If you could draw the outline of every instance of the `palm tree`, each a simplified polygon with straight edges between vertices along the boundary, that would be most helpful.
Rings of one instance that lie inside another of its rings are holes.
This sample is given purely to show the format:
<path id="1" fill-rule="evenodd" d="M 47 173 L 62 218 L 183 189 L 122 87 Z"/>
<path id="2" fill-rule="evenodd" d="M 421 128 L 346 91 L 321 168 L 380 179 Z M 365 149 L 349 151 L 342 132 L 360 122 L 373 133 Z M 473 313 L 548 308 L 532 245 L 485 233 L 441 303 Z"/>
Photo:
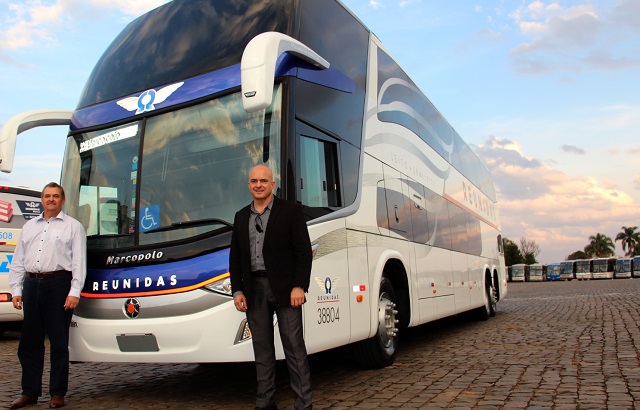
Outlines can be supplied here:
<path id="1" fill-rule="evenodd" d="M 622 231 L 616 235 L 615 241 L 621 241 L 621 245 L 623 250 L 626 256 L 631 257 L 635 256 L 640 254 L 640 232 L 635 231 L 639 228 L 636 226 L 631 227 L 621 226 Z"/>
<path id="2" fill-rule="evenodd" d="M 585 253 L 590 257 L 610 257 L 615 255 L 615 244 L 611 238 L 603 234 L 598 233 L 594 236 L 592 234 L 589 238 L 589 243 L 584 249 Z"/>

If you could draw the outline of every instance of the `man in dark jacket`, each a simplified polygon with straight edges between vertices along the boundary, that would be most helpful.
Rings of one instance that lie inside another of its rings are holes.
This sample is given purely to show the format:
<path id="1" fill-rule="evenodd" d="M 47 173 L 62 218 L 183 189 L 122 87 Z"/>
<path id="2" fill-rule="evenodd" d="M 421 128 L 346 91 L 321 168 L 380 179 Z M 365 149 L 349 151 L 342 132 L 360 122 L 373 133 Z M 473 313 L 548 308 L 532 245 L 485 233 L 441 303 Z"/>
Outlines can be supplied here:
<path id="1" fill-rule="evenodd" d="M 236 213 L 230 251 L 230 272 L 235 306 L 237 310 L 246 313 L 252 337 L 258 383 L 256 409 L 276 409 L 275 394 L 275 380 L 276 362 L 274 342 L 273 313 L 277 315 L 279 329 L 290 377 L 291 386 L 296 395 L 295 409 L 308 409 L 312 408 L 310 374 L 306 349 L 303 337 L 302 308 L 309 285 L 312 259 L 311 245 L 305 220 L 300 205 L 279 199 L 272 194 L 275 184 L 271 170 L 265 165 L 257 165 L 250 170 L 248 184 L 253 199 L 252 203 Z"/>

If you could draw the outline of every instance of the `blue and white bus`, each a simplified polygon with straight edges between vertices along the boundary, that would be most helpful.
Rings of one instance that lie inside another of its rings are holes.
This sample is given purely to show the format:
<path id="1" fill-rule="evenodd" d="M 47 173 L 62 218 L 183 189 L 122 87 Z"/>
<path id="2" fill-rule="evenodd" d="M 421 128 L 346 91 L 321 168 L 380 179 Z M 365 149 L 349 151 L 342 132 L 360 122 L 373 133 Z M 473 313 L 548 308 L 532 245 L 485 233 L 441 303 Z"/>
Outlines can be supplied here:
<path id="1" fill-rule="evenodd" d="M 632 261 L 632 277 L 635 278 L 639 278 L 640 276 L 640 256 L 635 256 Z"/>
<path id="2" fill-rule="evenodd" d="M 549 281 L 557 281 L 561 280 L 560 274 L 561 270 L 561 264 L 559 263 L 551 263 L 547 265 L 546 274 L 546 280 Z"/>
<path id="3" fill-rule="evenodd" d="M 12 297 L 8 277 L 13 255 L 24 224 L 30 219 L 39 215 L 42 211 L 41 192 L 33 189 L 24 187 L 0 186 L 0 337 L 13 322 L 21 322 L 23 318 L 23 311 L 15 309 L 11 301 Z"/>
<path id="4" fill-rule="evenodd" d="M 369 366 L 388 366 L 397 354 L 398 330 L 471 310 L 484 320 L 496 313 L 496 302 L 506 295 L 507 285 L 496 194 L 489 171 L 377 39 L 348 9 L 337 0 L 174 0 L 134 20 L 109 46 L 91 73 L 75 111 L 31 112 L 16 116 L 3 128 L 0 147 L 0 169 L 10 171 L 16 134 L 30 127 L 64 123 L 70 124 L 60 181 L 68 194 L 64 209 L 83 223 L 88 235 L 88 278 L 71 327 L 70 353 L 72 361 L 145 362 L 224 362 L 253 360 L 250 328 L 232 303 L 228 269 L 228 252 L 234 213 L 252 200 L 246 187 L 250 167 L 265 162 L 274 172 L 279 197 L 303 205 L 314 250 L 311 286 L 304 307 L 305 340 L 310 353 L 357 342 L 356 355 Z"/>

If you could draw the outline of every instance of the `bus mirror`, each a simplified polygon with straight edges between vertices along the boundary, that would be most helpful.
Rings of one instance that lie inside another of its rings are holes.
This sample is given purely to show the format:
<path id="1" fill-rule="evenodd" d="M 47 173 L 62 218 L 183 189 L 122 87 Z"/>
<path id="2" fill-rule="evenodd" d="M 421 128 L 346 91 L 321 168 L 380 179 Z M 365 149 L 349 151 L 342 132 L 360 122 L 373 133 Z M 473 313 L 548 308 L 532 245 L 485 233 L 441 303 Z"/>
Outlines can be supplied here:
<path id="1" fill-rule="evenodd" d="M 14 159 L 17 135 L 23 132 L 40 126 L 63 125 L 70 125 L 73 111 L 67 110 L 36 110 L 18 114 L 9 119 L 4 125 L 0 131 L 0 171 L 7 173 L 12 171 Z"/>
<path id="2" fill-rule="evenodd" d="M 254 37 L 247 45 L 243 53 L 241 61 L 241 84 L 243 107 L 249 113 L 256 112 L 265 108 L 271 104 L 272 99 L 276 62 L 280 55 L 286 52 L 290 53 L 322 69 L 329 69 L 330 63 L 301 42 L 279 32 L 265 32 Z"/>

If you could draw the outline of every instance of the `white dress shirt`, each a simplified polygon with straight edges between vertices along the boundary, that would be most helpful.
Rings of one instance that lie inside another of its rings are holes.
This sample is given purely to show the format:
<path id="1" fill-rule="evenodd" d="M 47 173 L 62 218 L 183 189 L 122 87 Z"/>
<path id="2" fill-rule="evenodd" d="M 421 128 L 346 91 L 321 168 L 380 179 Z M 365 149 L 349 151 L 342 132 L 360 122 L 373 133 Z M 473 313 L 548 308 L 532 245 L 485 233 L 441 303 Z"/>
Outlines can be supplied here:
<path id="1" fill-rule="evenodd" d="M 9 285 L 13 296 L 22 296 L 22 284 L 27 273 L 51 272 L 61 270 L 66 270 L 72 272 L 72 278 L 69 296 L 74 296 L 79 298 L 86 278 L 86 233 L 80 222 L 61 211 L 58 215 L 47 220 L 41 215 L 26 222 L 22 229 L 10 266 Z"/>

